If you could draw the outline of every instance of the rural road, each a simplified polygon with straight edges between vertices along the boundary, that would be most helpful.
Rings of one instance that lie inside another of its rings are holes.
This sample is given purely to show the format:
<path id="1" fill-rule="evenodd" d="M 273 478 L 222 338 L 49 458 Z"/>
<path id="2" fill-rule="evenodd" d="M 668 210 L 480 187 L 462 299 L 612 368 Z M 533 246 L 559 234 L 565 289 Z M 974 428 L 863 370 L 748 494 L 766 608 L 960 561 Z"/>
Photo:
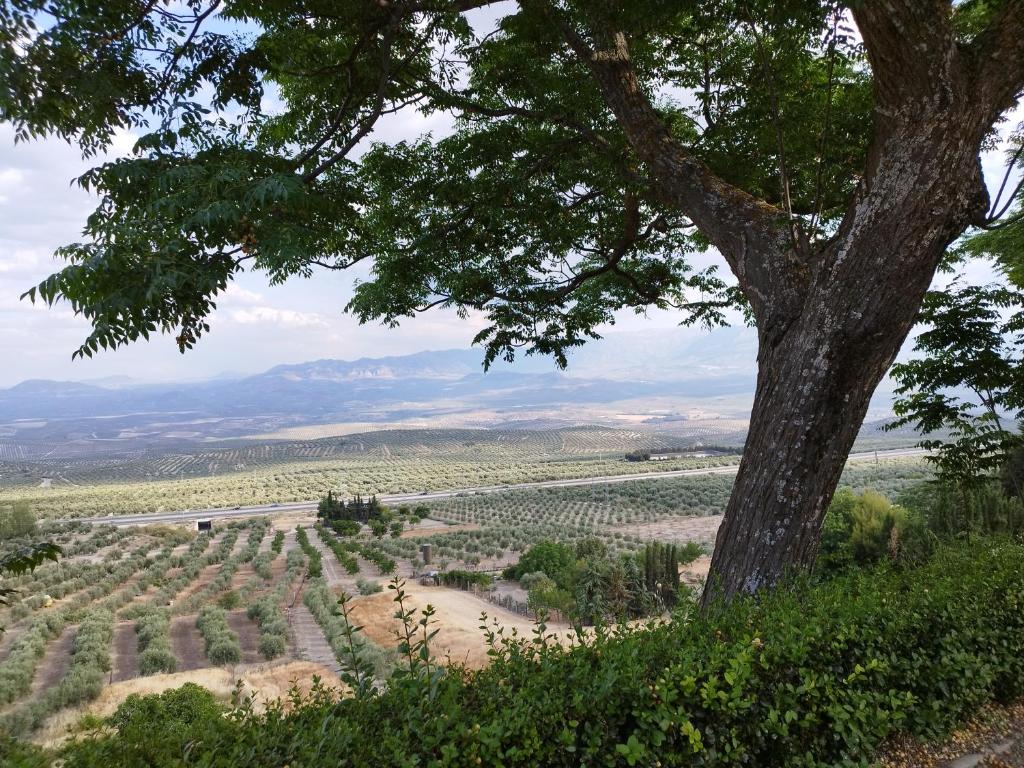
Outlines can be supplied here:
<path id="1" fill-rule="evenodd" d="M 462 495 L 477 495 L 529 489 L 571 487 L 623 483 L 633 481 L 735 473 L 739 465 L 727 465 L 708 468 L 701 468 L 571 479 L 550 480 L 413 493 L 377 495 L 382 504 L 391 505 L 435 501 Z M 135 525 L 157 523 L 170 523 L 202 519 L 221 519 L 264 514 L 268 515 L 291 512 L 314 511 L 319 501 L 302 501 L 227 508 L 217 508 L 128 515 L 74 518 L 75 522 L 117 525 Z M 851 453 L 848 460 L 852 462 L 886 458 L 913 457 L 926 455 L 927 451 L 918 447 L 888 450 Z"/>

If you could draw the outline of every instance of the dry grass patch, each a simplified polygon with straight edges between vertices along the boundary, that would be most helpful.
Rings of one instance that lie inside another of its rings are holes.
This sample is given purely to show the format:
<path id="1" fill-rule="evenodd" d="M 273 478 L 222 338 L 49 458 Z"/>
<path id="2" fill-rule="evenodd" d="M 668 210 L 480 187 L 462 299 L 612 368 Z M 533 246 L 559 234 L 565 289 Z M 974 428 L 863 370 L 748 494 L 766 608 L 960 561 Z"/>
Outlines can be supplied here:
<path id="1" fill-rule="evenodd" d="M 35 733 L 32 740 L 41 746 L 54 747 L 63 742 L 75 728 L 84 715 L 107 717 L 113 714 L 117 708 L 129 695 L 137 694 L 142 696 L 161 693 L 191 682 L 206 688 L 222 701 L 230 702 L 240 680 L 242 695 L 254 697 L 255 708 L 261 712 L 269 702 L 280 700 L 289 709 L 288 693 L 295 686 L 304 696 L 312 688 L 314 676 L 318 676 L 325 684 L 341 691 L 341 683 L 331 670 L 322 665 L 307 661 L 292 661 L 278 664 L 261 664 L 246 668 L 237 668 L 233 671 L 223 668 L 205 668 L 170 674 L 161 674 L 127 680 L 106 687 L 97 699 L 87 705 L 69 708 L 54 715 Z"/>

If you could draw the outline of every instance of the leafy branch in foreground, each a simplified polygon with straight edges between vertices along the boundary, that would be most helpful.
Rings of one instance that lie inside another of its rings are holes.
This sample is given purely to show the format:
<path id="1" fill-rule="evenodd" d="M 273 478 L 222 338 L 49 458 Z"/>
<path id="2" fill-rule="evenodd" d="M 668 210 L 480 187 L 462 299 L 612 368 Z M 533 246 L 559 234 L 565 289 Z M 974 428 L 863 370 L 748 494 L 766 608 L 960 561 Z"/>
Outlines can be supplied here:
<path id="1" fill-rule="evenodd" d="M 995 285 L 980 287 L 955 283 L 945 291 L 927 294 L 918 320 L 927 327 L 914 342 L 915 359 L 893 366 L 892 375 L 898 384 L 894 411 L 898 417 L 888 428 L 913 425 L 927 436 L 944 429 L 950 432 L 951 439 L 928 437 L 921 445 L 936 452 L 929 459 L 935 463 L 941 476 L 959 483 L 971 484 L 991 475 L 1005 464 L 1008 454 L 1021 440 L 1020 423 L 1024 422 L 1024 291 Z"/>
<path id="2" fill-rule="evenodd" d="M 24 546 L 0 558 L 0 575 L 18 576 L 30 572 L 47 560 L 56 562 L 62 553 L 62 549 L 58 545 L 48 542 L 42 542 Z M 17 594 L 18 590 L 0 585 L 0 605 L 9 605 L 13 595 Z M 4 627 L 0 624 L 0 634 L 4 633 Z"/>

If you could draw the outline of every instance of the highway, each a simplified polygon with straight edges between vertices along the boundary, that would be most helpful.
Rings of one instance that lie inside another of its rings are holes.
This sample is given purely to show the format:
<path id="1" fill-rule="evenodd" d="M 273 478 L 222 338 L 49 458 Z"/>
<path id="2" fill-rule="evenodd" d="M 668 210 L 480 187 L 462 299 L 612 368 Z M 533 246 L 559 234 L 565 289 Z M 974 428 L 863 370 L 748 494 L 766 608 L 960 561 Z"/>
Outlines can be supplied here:
<path id="1" fill-rule="evenodd" d="M 378 495 L 379 502 L 386 505 L 415 504 L 445 499 L 457 496 L 499 493 L 514 490 L 572 487 L 622 483 L 640 480 L 655 480 L 693 476 L 735 474 L 739 465 L 726 465 L 717 467 L 662 471 L 582 478 L 527 482 L 501 485 L 481 486 L 416 493 Z M 312 511 L 316 510 L 319 501 L 301 501 L 238 507 L 126 515 L 77 518 L 55 522 L 83 522 L 120 526 L 162 523 L 177 523 L 200 519 L 207 520 Z M 928 451 L 916 448 L 851 453 L 848 462 L 858 462 L 894 458 L 924 456 Z"/>

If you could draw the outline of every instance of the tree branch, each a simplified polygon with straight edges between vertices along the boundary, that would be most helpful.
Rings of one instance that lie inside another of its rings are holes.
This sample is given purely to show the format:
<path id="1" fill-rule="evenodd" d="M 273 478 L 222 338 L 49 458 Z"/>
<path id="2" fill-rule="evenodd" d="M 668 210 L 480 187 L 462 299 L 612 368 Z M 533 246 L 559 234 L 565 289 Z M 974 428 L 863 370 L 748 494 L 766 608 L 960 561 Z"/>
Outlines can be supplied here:
<path id="1" fill-rule="evenodd" d="M 723 254 L 760 321 L 768 327 L 776 317 L 792 317 L 799 307 L 805 284 L 805 271 L 801 268 L 808 256 L 805 250 L 793 249 L 787 213 L 725 182 L 691 154 L 674 138 L 642 89 L 633 68 L 625 35 L 620 32 L 605 32 L 607 44 L 595 50 L 564 20 L 556 18 L 569 45 L 590 70 L 608 107 L 612 110 L 638 156 L 650 167 L 655 187 L 660 196 L 687 216 Z"/>
<path id="2" fill-rule="evenodd" d="M 1024 0 L 1008 0 L 986 30 L 977 37 L 966 52 L 969 60 L 972 64 L 972 91 L 982 117 L 990 124 L 1003 112 L 1011 107 L 1024 91 Z"/>
<path id="3" fill-rule="evenodd" d="M 956 91 L 963 88 L 956 43 L 950 19 L 952 8 L 950 0 L 872 0 L 854 4 L 853 15 L 864 40 L 874 80 L 876 117 L 891 120 L 925 107 L 929 112 L 947 106 L 956 99 Z"/>

